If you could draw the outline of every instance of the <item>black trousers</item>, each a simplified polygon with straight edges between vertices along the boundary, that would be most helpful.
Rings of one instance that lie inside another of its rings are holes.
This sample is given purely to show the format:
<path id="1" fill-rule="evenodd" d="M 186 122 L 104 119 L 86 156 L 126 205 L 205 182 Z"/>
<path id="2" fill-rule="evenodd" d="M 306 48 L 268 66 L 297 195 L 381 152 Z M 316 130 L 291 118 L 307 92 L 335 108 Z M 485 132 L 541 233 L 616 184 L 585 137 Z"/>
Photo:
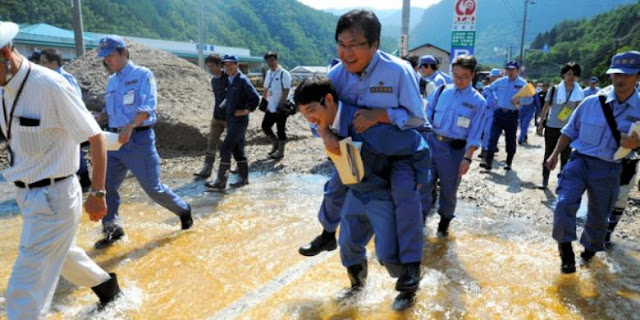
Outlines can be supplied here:
<path id="1" fill-rule="evenodd" d="M 289 115 L 278 113 L 279 112 L 273 113 L 266 111 L 261 125 L 264 132 L 268 137 L 272 138 L 276 137 L 272 129 L 275 122 L 277 129 L 277 139 L 281 141 L 287 140 L 286 131 L 286 122 Z"/>
<path id="2" fill-rule="evenodd" d="M 561 128 L 555 128 L 545 127 L 544 131 L 545 147 L 545 152 L 543 162 L 543 176 L 549 176 L 549 170 L 546 168 L 545 163 L 548 158 L 553 152 L 558 141 L 561 135 Z M 567 146 L 560 154 L 560 158 L 561 170 L 562 170 L 568 161 L 571 153 L 571 147 Z"/>

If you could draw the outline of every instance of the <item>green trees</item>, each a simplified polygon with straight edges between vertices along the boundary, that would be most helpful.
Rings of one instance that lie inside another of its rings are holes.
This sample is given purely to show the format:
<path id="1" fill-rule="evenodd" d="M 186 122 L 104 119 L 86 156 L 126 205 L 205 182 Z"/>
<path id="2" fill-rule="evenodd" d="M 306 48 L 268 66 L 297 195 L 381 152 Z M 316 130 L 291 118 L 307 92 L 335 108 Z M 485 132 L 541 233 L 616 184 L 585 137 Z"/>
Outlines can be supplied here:
<path id="1" fill-rule="evenodd" d="M 554 78 L 559 79 L 560 68 L 568 61 L 577 61 L 583 67 L 582 79 L 587 79 L 592 76 L 600 77 L 601 81 L 607 79 L 604 75 L 617 46 L 617 52 L 632 50 L 640 50 L 640 3 L 624 6 L 612 11 L 598 15 L 588 20 L 578 20 L 561 22 L 548 31 L 538 34 L 531 45 L 531 49 L 526 56 L 527 75 L 531 78 L 549 79 Z M 550 52 L 543 54 L 542 49 L 546 43 L 550 46 Z"/>

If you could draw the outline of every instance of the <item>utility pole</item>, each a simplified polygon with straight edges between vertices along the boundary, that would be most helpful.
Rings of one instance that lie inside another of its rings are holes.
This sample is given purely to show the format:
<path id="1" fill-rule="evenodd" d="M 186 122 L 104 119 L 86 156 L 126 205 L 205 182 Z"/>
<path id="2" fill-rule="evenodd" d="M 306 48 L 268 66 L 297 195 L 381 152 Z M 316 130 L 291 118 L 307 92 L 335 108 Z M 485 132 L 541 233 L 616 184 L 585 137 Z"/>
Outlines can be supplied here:
<path id="1" fill-rule="evenodd" d="M 198 66 L 202 69 L 204 69 L 204 60 L 203 49 L 204 43 L 203 37 L 204 39 L 203 28 L 203 13 L 202 15 L 203 9 L 202 0 L 198 0 L 198 12 L 197 16 L 198 24 Z"/>
<path id="2" fill-rule="evenodd" d="M 528 9 L 528 5 L 530 4 L 534 4 L 533 0 L 524 0 L 524 14 L 523 19 L 522 30 L 520 46 L 520 53 L 519 62 L 521 67 L 523 66 L 524 62 L 524 44 L 525 38 L 526 24 Z"/>
<path id="3" fill-rule="evenodd" d="M 85 54 L 85 51 L 83 35 L 83 30 L 82 11 L 81 0 L 72 0 L 73 18 L 73 25 L 75 42 L 76 50 L 76 56 L 79 57 Z"/>
<path id="4" fill-rule="evenodd" d="M 408 52 L 408 36 L 410 20 L 410 0 L 403 0 L 402 17 L 401 33 L 400 54 L 401 57 L 405 56 Z"/>

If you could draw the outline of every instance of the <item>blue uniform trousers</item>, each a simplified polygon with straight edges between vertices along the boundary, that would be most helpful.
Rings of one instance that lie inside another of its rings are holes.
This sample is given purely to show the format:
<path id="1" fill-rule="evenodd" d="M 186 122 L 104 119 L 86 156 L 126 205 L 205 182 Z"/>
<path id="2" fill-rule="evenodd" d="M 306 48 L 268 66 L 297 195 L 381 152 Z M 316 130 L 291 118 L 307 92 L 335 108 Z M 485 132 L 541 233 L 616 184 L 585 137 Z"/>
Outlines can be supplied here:
<path id="1" fill-rule="evenodd" d="M 415 173 L 409 164 L 402 161 L 395 161 L 392 168 L 391 181 L 391 189 L 394 205 L 391 209 L 395 215 L 397 234 L 399 234 L 398 245 L 400 252 L 400 259 L 402 263 L 420 262 L 422 259 L 424 243 L 424 236 L 422 226 L 422 215 L 421 196 L 416 187 Z M 341 181 L 335 167 L 330 178 L 325 184 L 323 201 L 318 214 L 318 218 L 324 229 L 329 232 L 335 232 L 341 220 L 341 212 L 348 189 Z"/>
<path id="2" fill-rule="evenodd" d="M 232 154 L 237 163 L 247 162 L 247 158 L 245 153 L 246 131 L 249 121 L 249 115 L 238 117 L 232 116 L 231 118 L 227 117 L 227 134 L 223 142 L 220 147 L 220 153 L 221 163 L 230 164 Z"/>
<path id="3" fill-rule="evenodd" d="M 494 117 L 491 129 L 490 142 L 489 141 L 488 154 L 489 158 L 493 158 L 501 132 L 504 130 L 505 134 L 506 149 L 507 155 L 514 155 L 516 151 L 516 136 L 518 124 L 518 110 L 512 110 L 498 109 L 494 111 Z"/>
<path id="4" fill-rule="evenodd" d="M 107 214 L 102 221 L 105 227 L 116 223 L 116 219 L 120 203 L 120 198 L 118 190 L 125 178 L 128 170 L 130 170 L 136 178 L 147 195 L 160 205 L 177 215 L 186 214 L 189 210 L 189 206 L 167 186 L 161 183 L 160 178 L 160 168 L 161 160 L 157 152 L 155 145 L 155 134 L 153 129 L 137 132 L 133 132 L 129 142 L 125 144 L 117 151 L 108 151 L 107 171 L 106 180 L 106 192 Z"/>
<path id="5" fill-rule="evenodd" d="M 519 111 L 520 134 L 517 142 L 522 142 L 527 141 L 527 134 L 530 123 L 535 113 L 535 105 L 531 104 L 532 105 L 527 105 L 522 107 Z"/>
<path id="6" fill-rule="evenodd" d="M 554 215 L 553 238 L 560 243 L 566 243 L 576 240 L 576 213 L 579 208 L 582 196 L 586 188 L 588 195 L 588 209 L 586 223 L 580 241 L 587 251 L 604 251 L 604 241 L 608 225 L 608 217 L 614 206 L 620 189 L 613 186 L 619 186 L 622 167 L 620 163 L 615 163 L 584 155 L 574 151 L 561 173 L 557 190 L 558 199 Z"/>
<path id="7" fill-rule="evenodd" d="M 389 194 L 389 190 L 370 193 L 362 193 L 348 188 L 341 213 L 342 222 L 339 240 L 341 259 L 343 266 L 347 267 L 366 262 L 366 246 L 375 233 L 375 245 L 377 258 L 388 270 L 392 276 L 397 277 L 399 261 L 397 242 L 396 221 L 394 213 L 394 207 Z"/>
<path id="8" fill-rule="evenodd" d="M 433 134 L 428 137 L 429 146 L 432 151 L 431 172 L 430 179 L 422 195 L 422 205 L 425 210 L 425 219 L 427 213 L 431 210 L 432 196 L 432 191 L 436 186 L 439 179 L 440 185 L 439 206 L 438 213 L 442 218 L 451 219 L 455 217 L 455 211 L 457 200 L 457 192 L 461 179 L 459 172 L 459 168 L 465 153 L 465 148 L 453 149 L 448 142 L 437 140 Z"/>
<path id="9" fill-rule="evenodd" d="M 491 134 L 491 129 L 493 121 L 493 111 L 489 109 L 486 113 L 486 115 L 485 126 L 483 132 L 483 140 L 482 147 L 484 150 L 488 150 Z"/>

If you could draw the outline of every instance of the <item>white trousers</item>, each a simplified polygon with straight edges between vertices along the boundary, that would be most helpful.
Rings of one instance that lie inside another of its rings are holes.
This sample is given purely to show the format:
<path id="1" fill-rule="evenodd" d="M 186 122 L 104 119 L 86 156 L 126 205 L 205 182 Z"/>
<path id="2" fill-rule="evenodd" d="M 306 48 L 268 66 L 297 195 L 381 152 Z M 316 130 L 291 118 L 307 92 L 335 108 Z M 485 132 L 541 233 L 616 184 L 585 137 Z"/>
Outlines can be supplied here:
<path id="1" fill-rule="evenodd" d="M 75 175 L 46 187 L 29 190 L 18 188 L 16 198 L 23 215 L 23 226 L 18 256 L 13 268 L 6 293 L 6 307 L 8 319 L 28 320 L 33 319 L 45 319 L 50 306 L 60 274 L 76 286 L 91 287 L 98 285 L 110 279 L 110 276 L 89 258 L 84 251 L 75 245 L 75 235 L 82 213 L 82 191 Z"/>

